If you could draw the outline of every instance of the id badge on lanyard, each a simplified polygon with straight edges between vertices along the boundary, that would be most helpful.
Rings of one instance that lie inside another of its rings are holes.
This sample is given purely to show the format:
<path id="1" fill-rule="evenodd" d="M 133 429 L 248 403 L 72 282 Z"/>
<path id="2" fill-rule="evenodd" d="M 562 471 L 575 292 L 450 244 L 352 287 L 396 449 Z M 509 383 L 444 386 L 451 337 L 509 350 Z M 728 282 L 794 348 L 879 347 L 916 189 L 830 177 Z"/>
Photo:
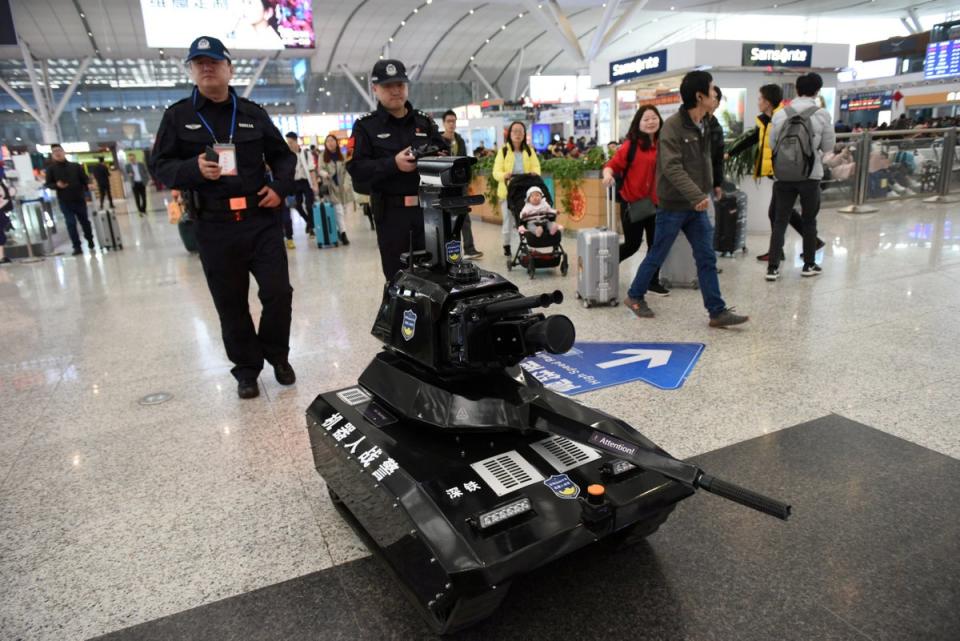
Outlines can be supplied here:
<path id="1" fill-rule="evenodd" d="M 238 176 L 238 171 L 236 157 L 236 146 L 233 144 L 214 144 L 213 149 L 219 154 L 219 164 L 222 176 Z"/>
<path id="2" fill-rule="evenodd" d="M 196 115 L 214 139 L 214 143 L 213 148 L 217 153 L 219 157 L 218 163 L 221 169 L 221 176 L 238 176 L 238 169 L 236 151 L 236 145 L 232 143 L 235 131 L 237 110 L 237 101 L 236 96 L 231 94 L 233 109 L 228 143 L 219 143 L 213 130 L 202 114 L 196 111 Z M 196 88 L 194 91 L 194 105 L 196 109 L 197 93 Z"/>

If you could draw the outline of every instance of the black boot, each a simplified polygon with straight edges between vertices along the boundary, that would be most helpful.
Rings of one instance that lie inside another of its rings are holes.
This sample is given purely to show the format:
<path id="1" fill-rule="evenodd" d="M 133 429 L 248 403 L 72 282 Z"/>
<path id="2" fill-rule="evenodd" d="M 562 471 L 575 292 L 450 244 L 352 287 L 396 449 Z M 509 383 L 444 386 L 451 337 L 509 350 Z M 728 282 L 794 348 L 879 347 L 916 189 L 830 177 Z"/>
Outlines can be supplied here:
<path id="1" fill-rule="evenodd" d="M 259 396 L 259 389 L 257 379 L 252 379 L 238 380 L 238 396 L 242 399 L 251 399 Z"/>
<path id="2" fill-rule="evenodd" d="M 511 255 L 511 249 L 510 245 L 505 245 L 503 246 L 504 250 L 504 255 L 508 257 L 512 256 Z"/>
<path id="3" fill-rule="evenodd" d="M 340 240 L 341 243 L 345 246 L 350 244 L 346 234 L 345 232 L 341 232 L 339 236 Z"/>

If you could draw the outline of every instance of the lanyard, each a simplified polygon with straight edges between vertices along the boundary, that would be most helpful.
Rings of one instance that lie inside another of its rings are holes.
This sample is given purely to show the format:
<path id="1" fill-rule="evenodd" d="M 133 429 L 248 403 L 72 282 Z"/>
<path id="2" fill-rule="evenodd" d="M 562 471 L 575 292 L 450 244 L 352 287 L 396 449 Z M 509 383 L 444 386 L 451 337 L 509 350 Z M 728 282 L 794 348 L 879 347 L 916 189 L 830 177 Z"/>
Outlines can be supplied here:
<path id="1" fill-rule="evenodd" d="M 219 144 L 215 133 L 207 121 L 196 108 L 198 90 L 194 87 L 193 102 L 197 116 L 213 138 L 215 144 Z M 233 109 L 228 143 L 231 144 L 233 139 L 236 125 L 237 105 L 237 100 L 235 94 L 231 93 Z"/>

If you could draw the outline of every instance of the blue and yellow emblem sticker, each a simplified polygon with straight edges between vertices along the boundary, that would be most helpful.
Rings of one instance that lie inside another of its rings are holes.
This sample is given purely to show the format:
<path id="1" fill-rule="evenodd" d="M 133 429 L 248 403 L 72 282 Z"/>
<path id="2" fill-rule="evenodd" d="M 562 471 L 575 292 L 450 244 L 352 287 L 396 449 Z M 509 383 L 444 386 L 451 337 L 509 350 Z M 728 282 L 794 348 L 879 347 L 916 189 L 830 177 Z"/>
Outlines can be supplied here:
<path id="1" fill-rule="evenodd" d="M 559 498 L 568 499 L 574 499 L 578 498 L 580 491 L 579 486 L 572 481 L 567 474 L 552 475 L 542 482 L 556 494 Z"/>
<path id="2" fill-rule="evenodd" d="M 445 244 L 446 254 L 446 258 L 448 262 L 455 265 L 461 262 L 462 258 L 461 241 L 453 240 Z"/>
<path id="3" fill-rule="evenodd" d="M 417 314 L 412 310 L 408 310 L 403 313 L 401 332 L 404 339 L 408 341 L 414 338 L 417 318 Z"/>

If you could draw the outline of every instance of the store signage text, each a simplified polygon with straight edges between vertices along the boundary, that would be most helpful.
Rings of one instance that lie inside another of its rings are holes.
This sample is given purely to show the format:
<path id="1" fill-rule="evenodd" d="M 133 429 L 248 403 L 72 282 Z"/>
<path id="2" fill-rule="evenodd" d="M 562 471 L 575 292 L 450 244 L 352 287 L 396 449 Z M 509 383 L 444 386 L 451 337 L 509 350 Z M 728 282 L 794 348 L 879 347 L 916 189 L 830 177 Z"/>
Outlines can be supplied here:
<path id="1" fill-rule="evenodd" d="M 667 68 L 667 50 L 662 50 L 643 54 L 629 58 L 611 62 L 609 69 L 609 78 L 611 83 L 641 76 L 664 72 Z"/>
<path id="2" fill-rule="evenodd" d="M 742 62 L 743 66 L 769 66 L 792 67 L 810 67 L 812 60 L 812 45 L 789 45 L 744 43 L 743 47 Z"/>

